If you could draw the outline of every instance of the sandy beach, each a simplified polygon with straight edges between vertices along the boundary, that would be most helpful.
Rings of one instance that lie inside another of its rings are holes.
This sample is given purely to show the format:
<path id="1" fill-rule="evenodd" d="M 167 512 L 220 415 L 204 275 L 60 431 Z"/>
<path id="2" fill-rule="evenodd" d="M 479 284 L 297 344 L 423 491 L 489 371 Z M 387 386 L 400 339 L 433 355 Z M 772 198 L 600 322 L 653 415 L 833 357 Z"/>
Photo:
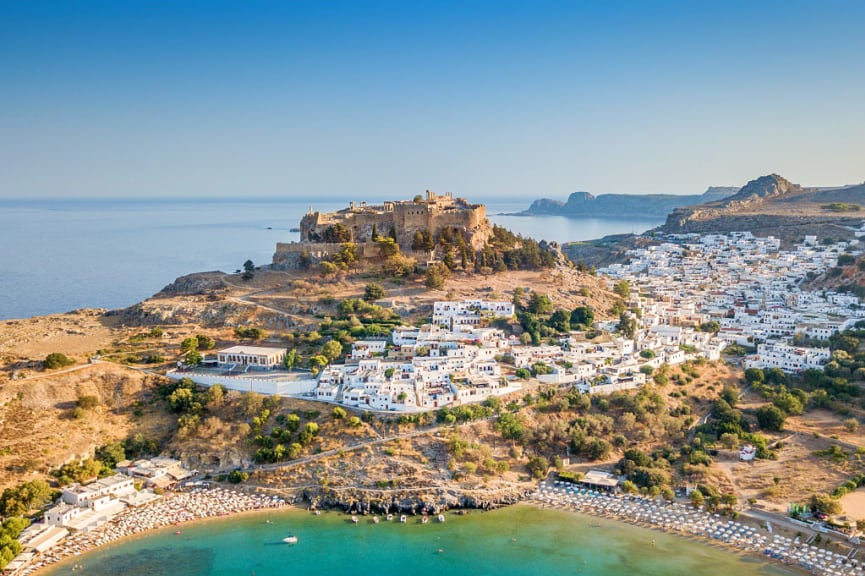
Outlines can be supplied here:
<path id="1" fill-rule="evenodd" d="M 706 544 L 720 546 L 733 553 L 750 555 L 765 561 L 770 558 L 790 568 L 826 576 L 862 576 L 865 572 L 857 559 L 807 544 L 799 539 L 767 530 L 763 526 L 735 521 L 722 516 L 701 511 L 684 504 L 666 504 L 638 497 L 615 496 L 583 489 L 573 485 L 556 481 L 541 484 L 527 503 L 587 514 L 675 534 Z M 161 528 L 176 527 L 179 534 L 186 523 L 281 508 L 289 504 L 281 497 L 259 494 L 249 495 L 233 490 L 216 487 L 169 493 L 159 500 L 137 508 L 126 509 L 111 521 L 91 531 L 73 534 L 55 548 L 35 558 L 32 563 L 17 574 L 30 575 L 60 562 L 73 563 L 76 557 L 97 548 L 146 534 Z"/>
<path id="2" fill-rule="evenodd" d="M 542 484 L 531 499 L 540 504 L 616 520 L 680 535 L 708 544 L 718 545 L 737 553 L 757 555 L 765 560 L 770 558 L 788 567 L 823 576 L 860 576 L 865 574 L 865 567 L 852 555 L 844 555 L 809 544 L 801 540 L 770 531 L 763 527 L 732 520 L 720 515 L 698 510 L 689 505 L 675 503 L 665 504 L 653 499 L 613 495 L 581 488 L 572 484 L 557 481 L 550 484 Z"/>
<path id="3" fill-rule="evenodd" d="M 43 554 L 37 556 L 31 564 L 19 571 L 16 575 L 26 576 L 62 561 L 70 562 L 77 556 L 100 547 L 168 526 L 178 526 L 178 532 L 182 531 L 181 525 L 191 522 L 280 508 L 288 504 L 283 498 L 258 494 L 250 495 L 223 488 L 198 488 L 191 491 L 168 493 L 158 500 L 140 507 L 126 509 L 109 522 L 89 532 L 78 532 L 71 535 L 60 544 Z"/>

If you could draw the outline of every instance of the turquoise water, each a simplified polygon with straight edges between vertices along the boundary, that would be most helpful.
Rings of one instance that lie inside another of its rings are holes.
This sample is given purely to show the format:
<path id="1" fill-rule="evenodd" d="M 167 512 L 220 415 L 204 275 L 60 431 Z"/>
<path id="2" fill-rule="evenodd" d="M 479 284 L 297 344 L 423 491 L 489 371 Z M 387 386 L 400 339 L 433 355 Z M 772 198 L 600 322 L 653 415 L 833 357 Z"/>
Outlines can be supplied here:
<path id="1" fill-rule="evenodd" d="M 177 536 L 172 528 L 81 556 L 73 561 L 82 567 L 74 571 L 71 562 L 47 572 L 53 576 L 67 574 L 143 576 L 182 575 L 189 576 L 323 574 L 344 574 L 353 576 L 534 575 L 633 576 L 704 576 L 734 573 L 738 576 L 789 574 L 779 566 L 743 558 L 721 549 L 667 534 L 567 512 L 521 505 L 491 512 L 474 512 L 464 516 L 448 515 L 444 525 L 432 520 L 425 525 L 410 517 L 408 524 L 383 521 L 376 525 L 364 517 L 355 527 L 345 515 L 330 512 L 317 516 L 298 511 L 281 511 L 183 526 Z M 290 546 L 280 541 L 289 533 L 298 535 L 299 543 Z"/>

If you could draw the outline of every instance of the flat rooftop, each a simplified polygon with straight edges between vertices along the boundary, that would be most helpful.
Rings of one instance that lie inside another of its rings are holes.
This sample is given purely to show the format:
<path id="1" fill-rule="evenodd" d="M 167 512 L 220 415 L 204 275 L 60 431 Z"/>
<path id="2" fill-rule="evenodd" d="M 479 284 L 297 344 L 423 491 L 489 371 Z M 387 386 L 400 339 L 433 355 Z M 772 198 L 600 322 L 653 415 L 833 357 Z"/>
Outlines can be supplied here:
<path id="1" fill-rule="evenodd" d="M 607 472 L 592 470 L 585 474 L 581 481 L 583 483 L 611 488 L 615 488 L 618 484 L 618 478 L 614 475 Z"/>
<path id="2" fill-rule="evenodd" d="M 285 352 L 284 348 L 253 346 L 247 346 L 240 345 L 217 351 L 218 354 L 238 354 L 261 355 L 265 355 L 276 354 Z"/>

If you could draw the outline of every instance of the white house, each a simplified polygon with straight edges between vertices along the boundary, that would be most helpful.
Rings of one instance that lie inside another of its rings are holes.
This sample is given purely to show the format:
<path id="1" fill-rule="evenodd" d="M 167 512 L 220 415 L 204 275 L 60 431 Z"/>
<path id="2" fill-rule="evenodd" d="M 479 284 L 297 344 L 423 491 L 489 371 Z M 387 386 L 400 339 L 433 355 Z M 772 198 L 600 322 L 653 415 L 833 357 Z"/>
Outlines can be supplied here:
<path id="1" fill-rule="evenodd" d="M 253 368 L 268 369 L 275 369 L 282 366 L 286 353 L 286 349 L 280 348 L 249 346 L 234 346 L 217 352 L 217 359 L 219 364 L 225 366 L 230 365 Z"/>

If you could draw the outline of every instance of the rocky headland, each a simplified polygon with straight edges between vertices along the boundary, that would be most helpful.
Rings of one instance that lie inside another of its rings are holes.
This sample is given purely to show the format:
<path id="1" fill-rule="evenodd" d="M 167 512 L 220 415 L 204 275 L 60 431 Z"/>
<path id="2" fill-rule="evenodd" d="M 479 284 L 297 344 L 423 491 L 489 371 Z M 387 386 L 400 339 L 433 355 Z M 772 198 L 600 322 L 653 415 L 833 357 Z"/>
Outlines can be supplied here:
<path id="1" fill-rule="evenodd" d="M 773 235 L 787 241 L 801 240 L 804 235 L 816 235 L 821 238 L 830 237 L 836 239 L 852 237 L 851 227 L 860 225 L 865 218 L 865 214 L 860 213 L 861 204 L 865 204 L 865 184 L 838 188 L 804 188 L 776 174 L 772 174 L 750 181 L 735 194 L 719 201 L 677 208 L 668 215 L 666 223 L 656 230 L 664 233 L 717 232 L 750 231 L 756 235 Z"/>
<path id="2" fill-rule="evenodd" d="M 597 196 L 585 191 L 571 193 L 566 202 L 545 198 L 535 200 L 528 209 L 516 215 L 554 215 L 570 217 L 651 218 L 664 217 L 676 208 L 701 203 L 715 201 L 736 193 L 739 188 L 729 187 L 710 187 L 705 193 L 698 195 L 650 194 L 602 194 Z"/>

